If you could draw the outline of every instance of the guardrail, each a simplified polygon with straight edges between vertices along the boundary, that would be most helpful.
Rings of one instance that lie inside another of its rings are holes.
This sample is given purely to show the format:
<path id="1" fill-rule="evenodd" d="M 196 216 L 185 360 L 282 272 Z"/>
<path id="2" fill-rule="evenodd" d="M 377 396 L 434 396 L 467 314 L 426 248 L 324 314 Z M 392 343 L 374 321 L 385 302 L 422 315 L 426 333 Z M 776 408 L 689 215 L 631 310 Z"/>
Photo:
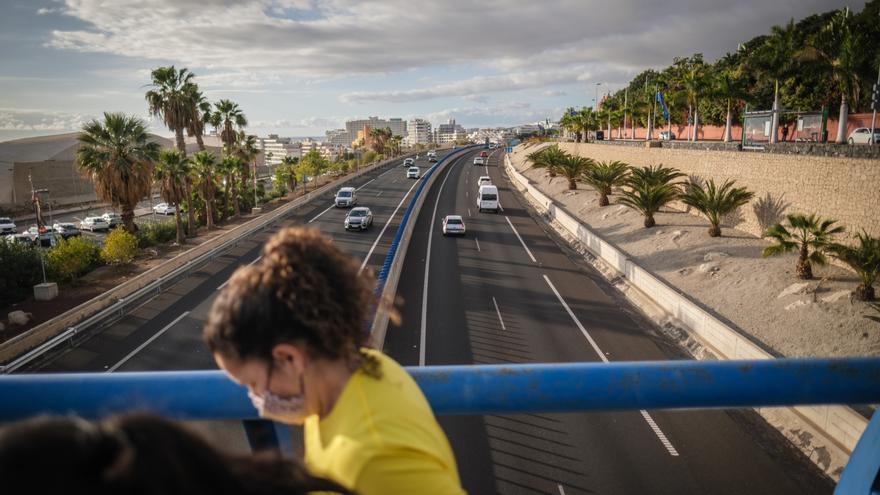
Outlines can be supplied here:
<path id="1" fill-rule="evenodd" d="M 880 403 L 880 358 L 844 358 L 840 359 L 789 359 L 721 362 L 679 361 L 513 365 L 439 366 L 408 368 L 437 414 L 508 414 L 534 412 L 552 413 L 586 411 L 718 408 L 844 403 L 859 404 Z M 133 411 L 150 412 L 184 420 L 224 419 L 251 420 L 257 416 L 244 390 L 219 371 L 116 373 L 29 375 L 0 376 L 0 421 L 14 421 L 42 414 L 76 414 L 92 418 Z M 875 414 L 844 469 L 835 493 L 865 495 L 876 492 L 880 467 L 880 414 Z"/>
<path id="2" fill-rule="evenodd" d="M 151 299 L 235 246 L 243 239 L 265 228 L 304 204 L 345 182 L 402 159 L 408 154 L 360 169 L 356 172 L 329 183 L 274 210 L 235 227 L 228 232 L 197 246 L 95 298 L 72 309 L 0 345 L 0 362 L 9 362 L 0 366 L 0 373 L 11 373 L 28 364 L 62 343 L 73 343 L 94 327 L 110 324 Z"/>

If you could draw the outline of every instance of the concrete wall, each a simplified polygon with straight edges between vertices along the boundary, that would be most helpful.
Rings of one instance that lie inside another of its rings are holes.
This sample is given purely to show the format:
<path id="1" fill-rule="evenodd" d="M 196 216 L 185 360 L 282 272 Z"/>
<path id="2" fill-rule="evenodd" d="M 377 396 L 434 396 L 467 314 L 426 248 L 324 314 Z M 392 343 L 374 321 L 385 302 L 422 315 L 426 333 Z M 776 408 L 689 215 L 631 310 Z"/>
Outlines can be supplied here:
<path id="1" fill-rule="evenodd" d="M 730 178 L 756 194 L 751 203 L 727 220 L 725 224 L 758 236 L 766 229 L 782 219 L 784 214 L 799 212 L 817 213 L 823 217 L 834 219 L 846 226 L 849 233 L 864 229 L 873 236 L 880 236 L 880 219 L 877 208 L 880 203 L 880 160 L 723 151 L 657 148 L 578 143 L 560 143 L 560 147 L 566 151 L 600 161 L 619 160 L 634 166 L 663 164 L 704 180 L 712 179 L 718 184 Z"/>

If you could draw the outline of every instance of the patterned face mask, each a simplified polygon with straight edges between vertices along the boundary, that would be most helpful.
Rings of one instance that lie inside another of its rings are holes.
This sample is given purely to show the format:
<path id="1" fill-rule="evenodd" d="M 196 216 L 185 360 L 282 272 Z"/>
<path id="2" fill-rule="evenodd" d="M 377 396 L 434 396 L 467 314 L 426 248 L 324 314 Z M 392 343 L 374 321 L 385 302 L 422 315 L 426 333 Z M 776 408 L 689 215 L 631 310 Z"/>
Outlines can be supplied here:
<path id="1" fill-rule="evenodd" d="M 285 397 L 279 396 L 269 391 L 268 386 L 270 382 L 273 366 L 270 365 L 267 380 L 267 386 L 263 394 L 259 395 L 249 391 L 248 395 L 261 417 L 287 424 L 302 424 L 307 416 L 306 412 L 305 399 L 302 393 L 296 395 Z M 300 390 L 304 391 L 304 384 L 301 376 L 300 379 Z"/>

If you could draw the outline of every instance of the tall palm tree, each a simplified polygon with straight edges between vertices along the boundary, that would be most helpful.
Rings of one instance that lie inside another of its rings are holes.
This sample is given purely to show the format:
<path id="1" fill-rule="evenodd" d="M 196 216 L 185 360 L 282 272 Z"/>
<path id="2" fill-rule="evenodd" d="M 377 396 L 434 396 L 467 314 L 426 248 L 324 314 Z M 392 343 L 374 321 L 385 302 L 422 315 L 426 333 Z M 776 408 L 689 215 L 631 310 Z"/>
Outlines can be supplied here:
<path id="1" fill-rule="evenodd" d="M 155 165 L 155 179 L 159 182 L 163 200 L 175 207 L 176 235 L 178 244 L 185 244 L 185 236 L 181 218 L 181 210 L 183 201 L 188 195 L 186 183 L 191 172 L 191 166 L 185 154 L 175 149 L 162 149 Z"/>
<path id="2" fill-rule="evenodd" d="M 833 255 L 851 267 L 859 276 L 860 282 L 855 291 L 856 298 L 862 301 L 873 301 L 875 297 L 874 283 L 880 275 L 880 238 L 871 237 L 864 231 L 857 234 L 858 245 L 852 246 L 837 244 L 831 246 L 830 250 Z"/>
<path id="3" fill-rule="evenodd" d="M 699 117 L 698 110 L 700 98 L 704 90 L 705 80 L 705 66 L 703 63 L 701 55 L 690 58 L 682 67 L 680 75 L 680 83 L 685 93 L 688 103 L 689 115 L 693 120 L 693 124 L 689 124 L 689 140 L 696 141 L 698 137 L 699 129 Z"/>
<path id="4" fill-rule="evenodd" d="M 160 146 L 156 143 L 149 140 L 146 122 L 139 118 L 119 113 L 105 113 L 103 121 L 93 120 L 83 125 L 82 132 L 78 137 L 80 145 L 76 152 L 76 164 L 82 171 L 90 176 L 95 185 L 98 196 L 120 209 L 124 227 L 130 233 L 135 233 L 137 228 L 134 222 L 134 208 L 140 200 L 149 194 L 151 189 L 154 160 L 158 157 Z"/>
<path id="5" fill-rule="evenodd" d="M 725 128 L 723 136 L 723 142 L 730 142 L 732 139 L 732 113 L 731 106 L 740 100 L 742 94 L 742 90 L 737 71 L 730 68 L 724 68 L 714 73 L 711 81 L 712 87 L 712 93 L 716 97 L 726 101 L 726 113 Z"/>
<path id="6" fill-rule="evenodd" d="M 211 122 L 220 132 L 220 137 L 225 147 L 227 155 L 232 153 L 232 149 L 237 137 L 237 131 L 247 126 L 247 119 L 237 103 L 232 102 L 231 100 L 222 99 L 214 104 L 214 111 L 210 118 Z"/>
<path id="7" fill-rule="evenodd" d="M 247 135 L 244 131 L 240 131 L 237 135 L 234 152 L 241 160 L 241 167 L 239 171 L 240 179 L 239 183 L 240 187 L 240 194 L 241 198 L 246 198 L 247 192 L 248 181 L 251 177 L 251 172 L 255 173 L 253 178 L 256 179 L 256 158 L 259 154 L 260 150 L 257 144 L 257 137 L 254 135 Z"/>
<path id="8" fill-rule="evenodd" d="M 840 95 L 840 107 L 836 143 L 846 143 L 846 135 L 849 101 L 858 102 L 861 84 L 859 72 L 865 52 L 865 46 L 862 33 L 853 28 L 853 21 L 848 8 L 837 12 L 823 29 L 811 40 L 806 48 L 798 53 L 798 58 L 806 60 L 821 62 L 825 72 Z"/>
<path id="9" fill-rule="evenodd" d="M 815 214 L 808 215 L 800 214 L 791 214 L 786 217 L 789 224 L 788 228 L 779 223 L 765 232 L 764 236 L 773 239 L 776 243 L 764 249 L 762 255 L 767 257 L 798 250 L 798 257 L 796 268 L 797 276 L 802 279 L 813 279 L 812 264 L 821 265 L 827 264 L 824 253 L 828 252 L 833 244 L 833 236 L 846 230 L 843 226 L 834 226 L 835 220 L 823 220 Z"/>
<path id="10" fill-rule="evenodd" d="M 392 136 L 392 131 L 388 127 L 384 128 L 375 128 L 370 130 L 371 146 L 374 151 L 379 154 L 385 155 L 388 143 Z"/>
<path id="11" fill-rule="evenodd" d="M 231 195 L 233 202 L 234 212 L 234 216 L 238 217 L 241 213 L 241 208 L 238 191 L 236 186 L 237 178 L 243 165 L 243 161 L 239 156 L 233 155 L 225 155 L 220 163 L 219 171 L 224 175 L 224 216 L 228 214 L 229 200 Z"/>
<path id="12" fill-rule="evenodd" d="M 200 151 L 205 151 L 206 149 L 203 138 L 205 127 L 212 124 L 212 105 L 194 83 L 188 87 L 187 95 L 191 113 L 187 130 L 187 135 L 196 138 L 197 144 Z"/>
<path id="13" fill-rule="evenodd" d="M 195 184 L 205 202 L 206 222 L 207 227 L 210 231 L 214 226 L 214 205 L 216 189 L 216 183 L 219 172 L 217 158 L 213 153 L 206 151 L 200 151 L 193 154 L 191 159 L 193 176 L 195 177 Z"/>
<path id="14" fill-rule="evenodd" d="M 287 183 L 286 185 L 291 192 L 295 192 L 297 184 L 297 178 L 296 167 L 300 159 L 290 156 L 285 156 L 282 160 L 281 165 L 287 168 L 287 172 L 285 176 Z"/>
<path id="15" fill-rule="evenodd" d="M 192 79 L 195 75 L 184 68 L 178 70 L 173 66 L 156 68 L 151 72 L 152 88 L 145 95 L 151 115 L 160 117 L 164 123 L 175 135 L 177 149 L 185 154 L 184 131 L 189 129 L 192 124 L 191 122 L 194 117 L 192 109 L 192 95 L 195 90 Z"/>
<path id="16" fill-rule="evenodd" d="M 390 140 L 391 149 L 394 156 L 400 154 L 403 137 L 398 135 L 394 135 Z"/>
<path id="17" fill-rule="evenodd" d="M 568 181 L 568 190 L 577 190 L 577 180 L 581 177 L 584 172 L 594 165 L 594 161 L 589 158 L 564 153 L 561 159 L 556 163 L 555 167 L 560 175 L 564 176 Z"/>
<path id="18" fill-rule="evenodd" d="M 707 217 L 711 225 L 708 231 L 710 237 L 719 237 L 721 233 L 720 223 L 723 217 L 749 202 L 755 194 L 741 187 L 734 187 L 735 181 L 726 181 L 718 188 L 711 178 L 707 183 L 705 189 L 699 184 L 695 183 L 689 184 L 685 193 L 680 199 L 684 203 L 695 208 Z"/>
<path id="19" fill-rule="evenodd" d="M 585 182 L 593 187 L 599 195 L 599 207 L 609 205 L 608 195 L 612 194 L 612 188 L 624 185 L 630 168 L 628 164 L 618 161 L 597 163 L 586 169 L 581 178 Z"/>
<path id="20" fill-rule="evenodd" d="M 577 142 L 581 142 L 581 137 L 583 137 L 583 141 L 585 142 L 589 140 L 589 132 L 598 129 L 598 118 L 596 113 L 590 108 L 584 107 L 573 116 L 574 127 L 577 139 Z"/>

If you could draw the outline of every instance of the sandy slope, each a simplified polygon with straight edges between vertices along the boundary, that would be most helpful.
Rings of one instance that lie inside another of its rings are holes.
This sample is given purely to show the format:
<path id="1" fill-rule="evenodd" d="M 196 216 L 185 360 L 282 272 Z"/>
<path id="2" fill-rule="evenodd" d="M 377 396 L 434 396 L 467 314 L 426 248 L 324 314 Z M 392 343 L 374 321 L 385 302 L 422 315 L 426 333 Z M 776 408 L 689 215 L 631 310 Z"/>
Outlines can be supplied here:
<path id="1" fill-rule="evenodd" d="M 880 323 L 864 317 L 869 314 L 880 317 L 880 313 L 864 303 L 851 300 L 850 293 L 857 283 L 855 274 L 834 266 L 814 267 L 815 281 L 800 281 L 794 274 L 795 254 L 766 259 L 759 253 L 769 242 L 730 228 L 724 228 L 722 238 L 710 238 L 707 233 L 708 225 L 704 218 L 668 208 L 656 216 L 657 226 L 650 229 L 642 228 L 643 217 L 637 212 L 613 203 L 617 197 L 611 196 L 611 206 L 599 207 L 597 194 L 587 185 L 579 184 L 577 191 L 567 191 L 567 181 L 559 178 L 550 179 L 544 170 L 532 169 L 524 156 L 533 149 L 523 151 L 520 146 L 511 157 L 512 164 L 549 196 L 562 204 L 600 235 L 626 252 L 642 266 L 710 308 L 743 331 L 785 356 L 829 356 L 880 355 Z"/>

